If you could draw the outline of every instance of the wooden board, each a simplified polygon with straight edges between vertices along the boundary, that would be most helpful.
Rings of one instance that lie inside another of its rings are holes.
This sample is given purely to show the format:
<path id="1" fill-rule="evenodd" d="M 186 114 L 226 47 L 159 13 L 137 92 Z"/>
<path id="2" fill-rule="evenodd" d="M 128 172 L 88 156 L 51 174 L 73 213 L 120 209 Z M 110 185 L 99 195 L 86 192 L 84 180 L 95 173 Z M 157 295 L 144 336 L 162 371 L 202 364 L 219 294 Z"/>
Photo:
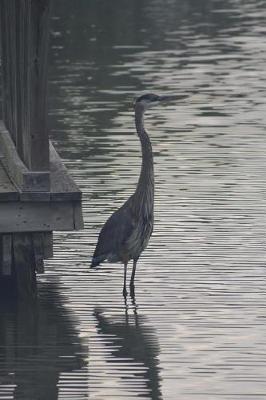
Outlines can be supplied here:
<path id="1" fill-rule="evenodd" d="M 2 161 L 12 182 L 18 187 L 20 191 L 37 192 L 46 192 L 50 190 L 50 175 L 49 171 L 30 171 L 21 160 L 18 154 L 14 143 L 9 133 L 5 127 L 3 121 L 0 121 L 0 145 L 1 151 L 4 157 Z"/>
<path id="2" fill-rule="evenodd" d="M 7 234 L 5 235 L 1 235 L 2 239 L 1 243 L 2 245 L 1 253 L 2 255 L 2 263 L 1 274 L 4 276 L 11 276 L 12 270 L 12 253 L 11 255 L 12 249 L 12 236 L 11 234 Z"/>
<path id="3" fill-rule="evenodd" d="M 34 259 L 36 272 L 40 273 L 44 273 L 44 260 L 43 256 L 44 254 L 43 237 L 43 233 L 41 232 L 37 232 L 32 234 L 33 255 Z"/>
<path id="4" fill-rule="evenodd" d="M 30 171 L 47 171 L 49 167 L 49 148 L 47 126 L 47 78 L 48 70 L 47 66 L 49 37 L 49 22 L 50 0 L 35 1 L 29 0 L 1 0 L 0 4 L 1 10 L 1 35 L 3 74 L 3 95 L 4 105 L 3 110 L 4 120 L 18 151 L 19 156 Z"/>
<path id="5" fill-rule="evenodd" d="M 2 121 L 0 121 L 0 147 L 2 152 L 0 154 L 0 161 L 4 166 L 7 173 L 4 177 L 0 177 L 3 181 L 3 190 L 0 180 L 0 202 L 1 200 L 1 193 L 8 190 L 4 188 L 4 179 L 6 188 L 7 181 L 12 182 L 14 187 L 16 186 L 18 192 L 20 192 L 20 200 L 23 201 L 81 201 L 82 194 L 72 178 L 71 177 L 51 142 L 49 143 L 50 153 L 50 168 L 48 172 L 34 171 L 29 171 L 19 157 L 14 144 Z"/>
<path id="6" fill-rule="evenodd" d="M 0 202 L 5 201 L 18 201 L 19 199 L 19 192 L 11 182 L 2 164 L 0 158 Z"/>
<path id="7" fill-rule="evenodd" d="M 26 164 L 30 170 L 41 171 L 45 171 L 49 170 L 49 142 L 47 124 L 47 96 L 48 64 L 49 34 L 50 0 L 32 1 L 27 0 L 30 4 L 30 19 L 25 12 L 25 18 L 22 24 L 29 27 L 28 30 L 29 34 L 28 38 L 29 47 L 28 58 L 26 61 L 26 67 L 30 72 L 28 75 L 28 101 L 25 107 L 28 115 L 28 119 L 29 123 L 25 132 L 24 159 Z"/>
<path id="8" fill-rule="evenodd" d="M 37 232 L 41 231 L 50 232 L 54 230 L 75 230 L 83 228 L 83 224 L 81 202 L 81 193 L 77 186 L 68 173 L 56 151 L 50 144 L 51 158 L 51 166 L 52 188 L 51 192 L 20 192 L 11 181 L 4 168 L 0 160 L 0 233 L 19 232 Z M 52 251 L 52 246 L 46 245 L 51 257 Z"/>
<path id="9" fill-rule="evenodd" d="M 82 193 L 72 178 L 69 174 L 60 157 L 56 151 L 52 143 L 50 142 L 50 192 L 37 192 L 31 191 L 25 192 L 21 192 L 20 197 L 20 201 L 58 201 L 56 202 L 65 201 L 81 201 Z"/>
<path id="10" fill-rule="evenodd" d="M 28 233 L 17 233 L 13 235 L 13 255 L 15 274 L 15 279 L 18 293 L 21 297 L 36 296 L 36 285 L 35 264 L 33 248 L 32 243 L 32 236 Z"/>
<path id="11" fill-rule="evenodd" d="M 56 201 L 77 200 L 81 200 L 82 193 L 81 192 L 76 184 L 69 174 L 66 168 L 62 162 L 60 157 L 56 151 L 52 143 L 50 141 L 50 167 L 51 187 L 50 192 L 51 190 L 51 200 Z"/>
<path id="12" fill-rule="evenodd" d="M 27 246 L 29 246 L 28 251 L 31 255 L 31 265 L 28 265 L 29 268 L 33 268 L 36 272 L 40 273 L 44 273 L 44 259 L 52 257 L 53 253 L 53 239 L 52 232 L 29 232 L 27 233 L 24 232 L 20 233 L 16 233 L 0 234 L 0 280 L 2 283 L 4 279 L 9 277 L 12 280 L 16 280 L 17 270 L 17 266 L 15 262 L 14 256 L 14 252 L 15 244 L 18 238 L 23 238 L 23 241 L 27 236 Z M 26 258 L 25 263 L 29 262 Z M 23 266 L 26 268 L 28 266 Z M 12 282 L 15 284 L 17 282 Z"/>
<path id="13" fill-rule="evenodd" d="M 48 259 L 53 257 L 53 232 L 43 232 L 43 255 L 44 259 Z"/>
<path id="14" fill-rule="evenodd" d="M 80 203 L 72 202 L 38 202 L 34 203 L 28 202 L 7 202 L 9 203 L 2 202 L 0 209 L 0 233 L 17 232 L 33 232 L 44 231 L 42 232 L 57 230 L 62 231 L 80 229 L 83 227 L 82 221 L 76 217 L 75 207 L 80 207 Z"/>

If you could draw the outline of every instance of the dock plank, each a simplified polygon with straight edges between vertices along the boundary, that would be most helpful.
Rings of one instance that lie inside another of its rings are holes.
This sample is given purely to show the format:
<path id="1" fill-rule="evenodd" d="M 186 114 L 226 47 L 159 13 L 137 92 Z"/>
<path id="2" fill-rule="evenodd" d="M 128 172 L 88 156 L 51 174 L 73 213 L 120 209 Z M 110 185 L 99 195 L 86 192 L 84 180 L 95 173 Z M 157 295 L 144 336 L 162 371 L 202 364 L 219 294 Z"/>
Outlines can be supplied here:
<path id="1" fill-rule="evenodd" d="M 50 141 L 50 191 L 35 191 L 34 189 L 25 191 L 19 186 L 18 190 L 9 177 L 10 172 L 9 168 L 7 173 L 7 166 L 6 155 L 0 153 L 0 201 L 9 201 L 15 200 L 35 202 L 50 201 L 54 201 L 58 202 L 63 201 L 81 201 L 82 194 L 75 182 L 69 174 L 60 157 L 56 151 L 52 143 Z M 24 170 L 22 172 L 24 176 L 28 173 L 23 165 Z M 0 123 L 0 133 L 1 131 L 1 121 Z M 31 176 L 34 172 L 30 172 Z M 11 176 L 12 180 L 13 182 L 13 176 Z"/>
<path id="2" fill-rule="evenodd" d="M 54 201 L 67 201 L 67 200 L 71 201 L 81 200 L 81 192 L 76 184 L 72 178 L 69 174 L 66 168 L 62 162 L 60 157 L 56 151 L 52 143 L 50 141 L 50 182 L 51 200 Z"/>
<path id="3" fill-rule="evenodd" d="M 29 170 L 20 158 L 14 143 L 12 139 L 3 122 L 0 119 L 0 145 L 1 151 L 4 156 L 3 160 L 2 160 L 9 175 L 12 180 L 17 186 L 21 191 L 38 192 L 49 191 L 50 187 L 50 176 L 49 171 L 33 171 Z"/>
<path id="4" fill-rule="evenodd" d="M 0 209 L 0 233 L 21 232 L 50 232 L 54 230 L 75 230 L 77 225 L 74 214 L 72 202 L 2 202 Z"/>
<path id="5" fill-rule="evenodd" d="M 50 141 L 50 191 L 44 192 L 36 192 L 32 191 L 26 192 L 21 192 L 20 197 L 20 201 L 53 201 L 57 202 L 74 201 L 81 201 L 82 194 L 78 187 L 70 175 L 67 169 L 64 165 L 60 157 L 54 147 Z"/>
<path id="6" fill-rule="evenodd" d="M 1 162 L 1 157 L 0 159 L 0 202 L 7 201 L 18 201 L 19 199 L 19 193 L 15 186 L 13 185 L 8 176 L 2 163 Z"/>

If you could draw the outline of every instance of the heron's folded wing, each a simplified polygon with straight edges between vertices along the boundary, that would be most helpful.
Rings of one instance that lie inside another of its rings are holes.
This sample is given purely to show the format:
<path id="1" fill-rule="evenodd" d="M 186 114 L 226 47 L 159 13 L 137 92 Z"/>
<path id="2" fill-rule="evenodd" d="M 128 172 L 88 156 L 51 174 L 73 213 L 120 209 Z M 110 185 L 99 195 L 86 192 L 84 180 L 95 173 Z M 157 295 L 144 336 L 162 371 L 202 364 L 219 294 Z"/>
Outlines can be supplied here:
<path id="1" fill-rule="evenodd" d="M 99 235 L 98 242 L 94 254 L 93 258 L 106 255 L 106 258 L 108 254 L 118 254 L 120 249 L 130 236 L 133 230 L 134 226 L 134 220 L 130 208 L 123 206 L 113 214 L 111 216 L 106 222 L 101 231 Z"/>

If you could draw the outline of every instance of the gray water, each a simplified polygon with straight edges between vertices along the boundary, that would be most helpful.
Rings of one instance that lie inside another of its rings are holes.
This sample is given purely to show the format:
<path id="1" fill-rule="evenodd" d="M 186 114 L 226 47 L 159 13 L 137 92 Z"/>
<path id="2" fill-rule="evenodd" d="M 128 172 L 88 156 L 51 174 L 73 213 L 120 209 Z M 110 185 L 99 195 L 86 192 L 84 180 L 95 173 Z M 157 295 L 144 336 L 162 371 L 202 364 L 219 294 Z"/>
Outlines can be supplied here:
<path id="1" fill-rule="evenodd" d="M 52 26 L 49 97 L 51 137 L 72 175 L 83 190 L 84 231 L 55 233 L 55 258 L 46 262 L 46 274 L 39 276 L 39 297 L 35 304 L 3 307 L 0 314 L 0 399 L 37 400 L 42 399 L 94 399 L 213 400 L 266 399 L 266 293 L 265 289 L 266 223 L 266 144 L 265 136 L 266 76 L 266 1 L 245 0 L 102 0 L 84 1 L 57 0 L 54 4 Z M 97 270 L 89 270 L 89 262 L 102 224 L 134 191 L 140 168 L 140 146 L 135 134 L 132 104 L 135 96 L 146 92 L 189 95 L 187 99 L 167 106 L 154 108 L 147 113 L 146 124 L 154 149 L 156 184 L 154 233 L 138 264 L 136 279 L 136 298 L 125 303 L 122 296 L 123 268 L 118 264 L 105 264 Z"/>

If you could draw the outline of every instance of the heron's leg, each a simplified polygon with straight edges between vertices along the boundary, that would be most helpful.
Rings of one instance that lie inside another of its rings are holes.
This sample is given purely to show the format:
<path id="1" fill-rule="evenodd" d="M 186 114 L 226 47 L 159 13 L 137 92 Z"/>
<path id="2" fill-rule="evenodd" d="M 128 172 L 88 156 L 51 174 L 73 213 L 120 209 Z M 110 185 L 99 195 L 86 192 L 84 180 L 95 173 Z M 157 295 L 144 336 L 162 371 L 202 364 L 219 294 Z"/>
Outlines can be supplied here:
<path id="1" fill-rule="evenodd" d="M 131 277 L 130 284 L 130 290 L 131 296 L 134 296 L 134 282 L 136 270 L 137 262 L 137 260 L 133 260 L 133 265 Z"/>
<path id="2" fill-rule="evenodd" d="M 123 296 L 126 297 L 127 295 L 126 284 L 127 268 L 127 264 L 125 261 L 124 266 L 124 283 L 123 292 Z"/>

